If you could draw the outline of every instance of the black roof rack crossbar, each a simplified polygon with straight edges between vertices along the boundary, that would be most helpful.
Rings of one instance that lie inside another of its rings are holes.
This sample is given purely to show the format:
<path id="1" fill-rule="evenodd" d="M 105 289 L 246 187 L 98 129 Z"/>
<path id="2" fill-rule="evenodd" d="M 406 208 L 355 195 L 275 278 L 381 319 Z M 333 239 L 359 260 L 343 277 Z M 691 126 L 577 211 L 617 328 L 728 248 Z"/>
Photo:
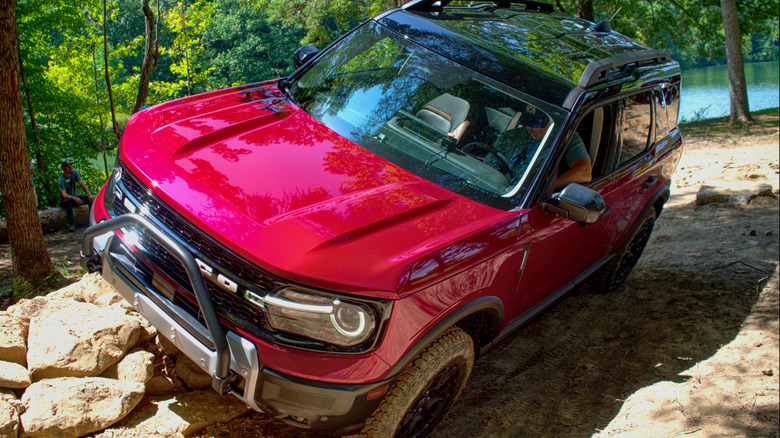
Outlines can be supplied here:
<path id="1" fill-rule="evenodd" d="M 402 9 L 414 11 L 427 12 L 435 11 L 439 11 L 443 7 L 450 3 L 453 0 L 413 0 L 403 5 Z"/>
<path id="2" fill-rule="evenodd" d="M 555 11 L 552 4 L 533 0 L 496 0 L 488 3 L 492 3 L 497 8 L 509 8 L 513 4 L 520 4 L 525 6 L 527 10 L 550 13 Z M 440 11 L 443 7 L 449 4 L 453 0 L 412 0 L 401 7 L 406 10 L 428 12 Z M 485 3 L 480 3 L 479 6 L 485 6 Z"/>
<path id="3" fill-rule="evenodd" d="M 654 63 L 660 63 L 670 61 L 671 57 L 666 51 L 660 50 L 642 50 L 613 56 L 592 62 L 585 68 L 578 82 L 579 87 L 586 89 L 606 79 L 612 69 L 626 66 L 632 64 L 638 64 L 647 61 Z"/>
<path id="4" fill-rule="evenodd" d="M 498 0 L 494 2 L 498 8 L 509 8 L 513 4 L 521 4 L 525 6 L 527 10 L 533 10 L 531 11 L 550 13 L 554 12 L 554 8 L 552 4 L 538 1 L 530 0 Z"/>

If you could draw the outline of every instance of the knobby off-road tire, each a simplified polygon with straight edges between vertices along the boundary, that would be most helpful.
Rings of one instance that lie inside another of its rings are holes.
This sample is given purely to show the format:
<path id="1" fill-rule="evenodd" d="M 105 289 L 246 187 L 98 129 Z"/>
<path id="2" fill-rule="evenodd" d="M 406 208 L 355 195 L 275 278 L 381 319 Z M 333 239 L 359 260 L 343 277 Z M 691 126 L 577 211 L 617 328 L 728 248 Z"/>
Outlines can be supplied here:
<path id="1" fill-rule="evenodd" d="M 594 285 L 599 292 L 607 292 L 618 288 L 624 283 L 641 256 L 645 247 L 648 242 L 653 229 L 656 216 L 656 212 L 654 207 L 650 207 L 638 220 L 639 226 L 628 237 L 623 245 L 616 251 L 615 255 L 601 271 L 595 279 Z"/>
<path id="2" fill-rule="evenodd" d="M 367 422 L 360 436 L 375 438 L 396 437 L 426 437 L 444 417 L 457 399 L 464 387 L 472 368 L 474 360 L 474 349 L 472 339 L 461 329 L 453 327 L 440 336 L 419 355 L 402 373 L 390 390 L 381 404 Z"/>

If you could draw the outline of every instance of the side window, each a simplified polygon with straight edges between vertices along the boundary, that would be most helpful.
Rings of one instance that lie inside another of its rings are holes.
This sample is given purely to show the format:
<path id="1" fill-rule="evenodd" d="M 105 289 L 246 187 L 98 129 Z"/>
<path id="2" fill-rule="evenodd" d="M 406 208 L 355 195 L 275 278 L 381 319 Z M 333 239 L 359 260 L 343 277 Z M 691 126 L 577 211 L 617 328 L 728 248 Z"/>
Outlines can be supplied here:
<path id="1" fill-rule="evenodd" d="M 677 126 L 679 109 L 679 91 L 678 84 L 673 84 L 668 87 L 664 88 L 663 92 L 667 110 L 668 121 L 670 126 L 670 130 Z"/>
<path id="2" fill-rule="evenodd" d="M 665 137 L 668 133 L 670 129 L 667 112 L 667 107 L 665 97 L 664 98 L 665 89 L 660 89 L 653 92 L 655 106 L 656 140 L 657 141 Z"/>
<path id="3" fill-rule="evenodd" d="M 618 162 L 621 166 L 646 150 L 647 148 L 651 131 L 651 104 L 653 100 L 649 92 L 634 95 L 626 99 L 624 105 L 624 117 L 622 131 L 622 146 Z"/>
<path id="4" fill-rule="evenodd" d="M 591 160 L 592 170 L 592 178 L 595 180 L 604 175 L 607 170 L 611 153 L 615 122 L 615 104 L 607 104 L 595 108 L 589 111 L 580 121 L 576 129 L 577 134 L 580 136 Z"/>

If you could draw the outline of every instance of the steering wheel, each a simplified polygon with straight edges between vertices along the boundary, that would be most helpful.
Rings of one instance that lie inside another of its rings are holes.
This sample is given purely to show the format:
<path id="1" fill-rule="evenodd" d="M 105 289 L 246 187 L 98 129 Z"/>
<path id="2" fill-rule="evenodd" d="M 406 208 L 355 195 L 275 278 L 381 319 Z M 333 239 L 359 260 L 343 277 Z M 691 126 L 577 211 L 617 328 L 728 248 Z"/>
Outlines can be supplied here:
<path id="1" fill-rule="evenodd" d="M 460 150 L 467 154 L 470 149 L 479 149 L 484 151 L 493 156 L 497 159 L 499 166 L 501 172 L 509 175 L 511 179 L 514 175 L 511 166 L 511 164 L 506 157 L 491 146 L 485 144 L 480 142 L 472 142 L 467 144 Z"/>

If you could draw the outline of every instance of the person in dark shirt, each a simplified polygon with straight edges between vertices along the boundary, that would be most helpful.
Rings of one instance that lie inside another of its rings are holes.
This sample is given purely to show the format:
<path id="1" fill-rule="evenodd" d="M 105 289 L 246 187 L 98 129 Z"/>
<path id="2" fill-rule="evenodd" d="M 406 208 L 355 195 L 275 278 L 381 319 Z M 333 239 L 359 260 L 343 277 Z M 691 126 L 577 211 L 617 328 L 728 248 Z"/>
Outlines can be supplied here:
<path id="1" fill-rule="evenodd" d="M 75 222 L 74 218 L 73 207 L 85 204 L 91 205 L 93 198 L 88 189 L 77 171 L 73 169 L 72 164 L 66 160 L 61 164 L 62 172 L 58 179 L 58 187 L 60 191 L 60 206 L 65 210 L 68 223 L 69 231 L 75 231 Z M 77 195 L 76 188 L 77 182 L 88 196 Z"/>
<path id="2" fill-rule="evenodd" d="M 561 170 L 555 181 L 555 188 L 556 190 L 564 187 L 571 183 L 583 183 L 590 182 L 592 178 L 592 165 L 590 157 L 579 134 L 575 132 L 567 145 L 564 160 L 566 167 L 561 166 Z"/>
<path id="3" fill-rule="evenodd" d="M 556 178 L 554 187 L 556 190 L 562 188 L 571 183 L 583 183 L 590 182 L 592 178 L 592 163 L 583 141 L 577 133 L 574 133 L 566 146 L 564 161 Z M 537 144 L 543 138 L 546 133 L 550 123 L 550 119 L 543 115 L 536 115 L 533 111 L 523 115 L 520 119 L 521 127 L 516 129 L 522 129 L 521 133 L 532 139 Z"/>

